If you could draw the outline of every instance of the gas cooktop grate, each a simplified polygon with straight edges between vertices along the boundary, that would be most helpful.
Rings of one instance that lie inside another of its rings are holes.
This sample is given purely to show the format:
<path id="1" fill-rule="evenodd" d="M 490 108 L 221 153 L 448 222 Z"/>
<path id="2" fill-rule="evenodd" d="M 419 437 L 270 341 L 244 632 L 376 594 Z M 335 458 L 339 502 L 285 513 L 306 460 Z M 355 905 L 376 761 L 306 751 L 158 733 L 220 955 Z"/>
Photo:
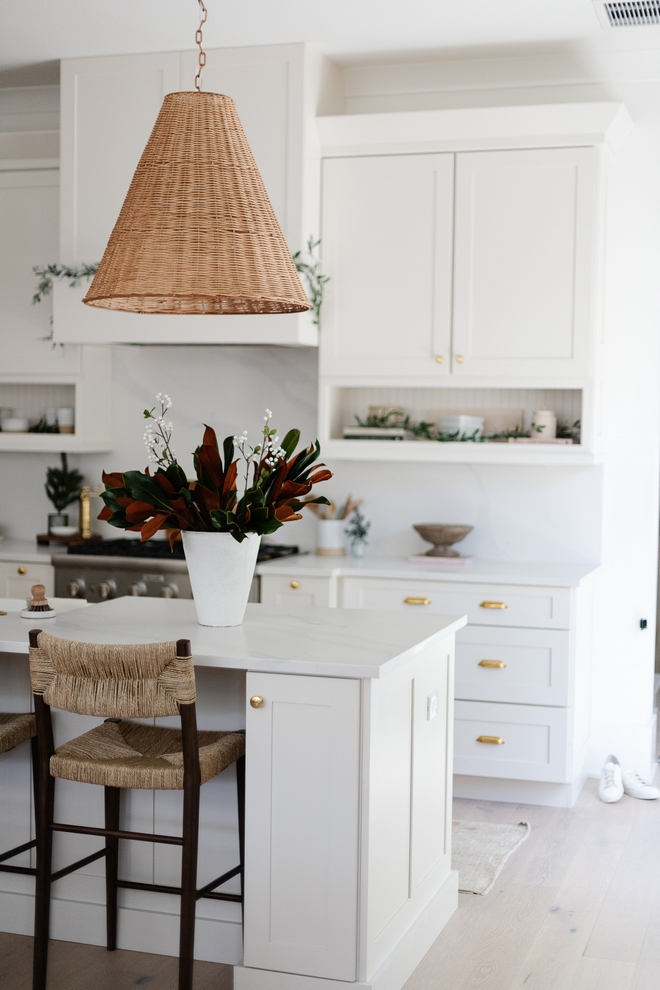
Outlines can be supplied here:
<path id="1" fill-rule="evenodd" d="M 170 550 L 169 543 L 164 540 L 150 540 L 143 542 L 136 539 L 121 539 L 108 540 L 87 544 L 69 545 L 67 552 L 76 555 L 129 558 L 162 559 L 185 559 L 185 555 L 182 542 L 174 543 L 174 549 Z M 290 546 L 264 543 L 260 547 L 258 557 L 260 561 L 296 555 L 299 551 L 298 546 Z"/>

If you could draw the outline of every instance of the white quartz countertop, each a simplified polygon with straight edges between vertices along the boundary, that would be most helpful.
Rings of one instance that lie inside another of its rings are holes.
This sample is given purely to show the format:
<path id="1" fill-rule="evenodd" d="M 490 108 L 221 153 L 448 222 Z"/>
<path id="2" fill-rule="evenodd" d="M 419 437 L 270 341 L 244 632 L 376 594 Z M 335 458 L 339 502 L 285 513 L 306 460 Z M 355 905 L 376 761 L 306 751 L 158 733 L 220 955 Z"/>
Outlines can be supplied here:
<path id="1" fill-rule="evenodd" d="M 444 564 L 430 558 L 428 562 L 410 562 L 406 558 L 388 557 L 367 557 L 360 559 L 348 557 L 326 557 L 308 554 L 264 562 L 257 566 L 258 575 L 278 574 L 292 576 L 351 577 L 410 579 L 459 583 L 499 583 L 560 587 L 576 587 L 591 573 L 598 568 L 599 564 L 505 562 L 490 562 L 476 559 L 465 565 Z"/>
<path id="2" fill-rule="evenodd" d="M 0 544 L 0 562 L 41 563 L 50 563 L 53 553 L 66 553 L 66 546 L 58 547 L 38 546 L 35 540 L 4 539 Z"/>
<path id="3" fill-rule="evenodd" d="M 196 665 L 260 671 L 355 678 L 378 678 L 386 675 L 437 641 L 455 632 L 466 624 L 466 616 L 413 615 L 346 609 L 275 607 L 249 603 L 243 624 L 237 627 L 213 628 L 198 625 L 193 600 L 125 597 L 68 611 L 48 620 L 22 619 L 18 611 L 25 605 L 17 600 L 0 600 L 0 608 L 9 614 L 0 617 L 0 652 L 27 653 L 29 629 L 41 628 L 63 638 L 96 643 L 138 643 L 190 639 Z"/>

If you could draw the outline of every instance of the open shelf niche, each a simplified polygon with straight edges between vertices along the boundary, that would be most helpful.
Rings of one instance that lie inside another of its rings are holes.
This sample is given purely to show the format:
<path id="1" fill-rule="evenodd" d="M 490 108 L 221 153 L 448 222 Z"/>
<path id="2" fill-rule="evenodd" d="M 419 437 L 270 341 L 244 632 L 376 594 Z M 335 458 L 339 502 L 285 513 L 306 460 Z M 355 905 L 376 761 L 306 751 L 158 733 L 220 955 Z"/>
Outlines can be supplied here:
<path id="1" fill-rule="evenodd" d="M 321 387 L 319 432 L 324 455 L 329 458 L 364 460 L 518 464 L 594 464 L 598 459 L 594 446 L 590 390 L 588 386 L 559 388 L 446 387 L 360 386 L 325 381 Z M 356 425 L 356 416 L 365 419 L 370 406 L 399 406 L 415 421 L 425 420 L 437 423 L 439 412 L 464 413 L 485 415 L 485 432 L 494 432 L 507 417 L 505 412 L 510 410 L 512 423 L 518 419 L 523 430 L 529 429 L 534 409 L 551 409 L 556 413 L 558 421 L 572 426 L 579 419 L 582 424 L 581 442 L 568 445 L 495 442 L 445 442 L 418 440 L 403 441 L 343 439 L 343 428 Z"/>
<path id="2" fill-rule="evenodd" d="M 79 370 L 69 373 L 0 373 L 0 408 L 13 409 L 13 415 L 28 418 L 31 427 L 44 416 L 46 407 L 74 407 L 75 429 L 74 434 L 54 433 L 12 433 L 0 431 L 0 452 L 105 452 L 112 449 L 111 416 L 112 385 L 110 348 L 101 347 L 82 347 L 80 351 Z"/>

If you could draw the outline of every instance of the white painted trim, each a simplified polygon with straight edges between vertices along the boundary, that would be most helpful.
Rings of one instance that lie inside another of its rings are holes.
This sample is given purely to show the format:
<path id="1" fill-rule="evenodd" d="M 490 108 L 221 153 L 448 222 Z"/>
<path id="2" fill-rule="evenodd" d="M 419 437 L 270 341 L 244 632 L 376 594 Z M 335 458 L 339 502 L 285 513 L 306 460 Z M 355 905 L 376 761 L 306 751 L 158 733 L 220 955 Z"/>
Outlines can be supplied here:
<path id="1" fill-rule="evenodd" d="M 632 127 L 632 120 L 624 104 L 619 102 L 592 102 L 520 106 L 341 115 L 317 118 L 323 158 L 357 155 L 522 148 L 536 148 L 603 145 L 613 152 L 620 146 Z"/>
<path id="2" fill-rule="evenodd" d="M 59 169 L 59 157 L 54 157 L 50 158 L 0 159 L 0 171 L 31 171 L 40 170 Z"/>
<path id="3" fill-rule="evenodd" d="M 572 807 L 577 799 L 586 779 L 586 775 L 580 774 L 572 783 L 550 783 L 535 781 L 495 778 L 455 774 L 453 778 L 454 784 L 454 797 L 482 800 L 499 801 L 556 807 Z"/>
<path id="4" fill-rule="evenodd" d="M 429 904 L 411 926 L 393 951 L 375 973 L 364 982 L 346 982 L 265 970 L 253 969 L 238 965 L 234 967 L 234 990 L 400 990 L 422 960 L 458 906 L 458 875 L 456 871 L 452 871 Z"/>
<path id="5" fill-rule="evenodd" d="M 179 912 L 149 911 L 120 907 L 118 923 L 118 947 L 124 949 L 172 956 L 178 953 Z M 66 941 L 76 941 L 92 945 L 105 945 L 105 905 L 52 898 L 50 939 Z M 233 966 L 242 956 L 242 928 L 241 923 L 198 917 L 196 922 L 195 945 L 195 959 Z M 0 891 L 0 913 L 3 931 L 29 936 L 33 935 L 33 895 L 24 893 Z"/>

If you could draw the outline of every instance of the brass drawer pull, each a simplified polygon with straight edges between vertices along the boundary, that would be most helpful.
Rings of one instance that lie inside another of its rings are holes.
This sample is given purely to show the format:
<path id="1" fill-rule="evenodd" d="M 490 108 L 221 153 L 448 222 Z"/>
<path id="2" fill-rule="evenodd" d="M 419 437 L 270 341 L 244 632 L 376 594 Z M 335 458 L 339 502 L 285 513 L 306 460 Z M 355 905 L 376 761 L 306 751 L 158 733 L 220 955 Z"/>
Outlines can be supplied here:
<path id="1" fill-rule="evenodd" d="M 404 604 L 415 605 L 420 605 L 427 606 L 431 604 L 430 598 L 423 597 L 409 596 L 404 599 Z"/>
<path id="2" fill-rule="evenodd" d="M 497 745 L 501 745 L 505 744 L 505 740 L 501 737 L 498 736 L 482 735 L 475 740 L 479 743 Z"/>
<path id="3" fill-rule="evenodd" d="M 481 667 L 503 669 L 507 666 L 504 661 L 498 660 L 483 659 L 477 664 Z"/>
<path id="4" fill-rule="evenodd" d="M 479 607 L 486 609 L 500 610 L 504 610 L 508 608 L 508 606 L 506 603 L 499 601 L 483 601 Z"/>
<path id="5" fill-rule="evenodd" d="M 290 587 L 295 590 L 299 587 L 299 582 L 293 579 L 290 583 Z"/>
<path id="6" fill-rule="evenodd" d="M 256 695 L 250 698 L 250 705 L 255 709 L 262 707 L 264 703 L 264 698 L 260 696 Z"/>
<path id="7" fill-rule="evenodd" d="M 27 572 L 27 568 L 23 566 L 19 566 L 17 569 L 17 573 L 20 575 L 25 575 Z"/>

